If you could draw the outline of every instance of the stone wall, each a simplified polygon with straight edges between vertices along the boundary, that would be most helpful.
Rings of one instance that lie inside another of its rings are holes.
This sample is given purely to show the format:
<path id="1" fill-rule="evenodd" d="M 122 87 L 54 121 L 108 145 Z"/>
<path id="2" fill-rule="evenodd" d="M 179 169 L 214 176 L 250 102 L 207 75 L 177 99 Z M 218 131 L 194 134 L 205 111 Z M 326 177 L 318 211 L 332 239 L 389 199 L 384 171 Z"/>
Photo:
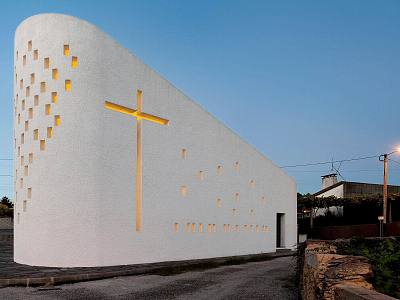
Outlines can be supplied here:
<path id="1" fill-rule="evenodd" d="M 359 256 L 338 255 L 336 251 L 336 246 L 326 241 L 308 241 L 305 249 L 304 258 L 304 263 L 302 281 L 302 296 L 304 300 L 331 299 L 335 299 L 335 288 L 344 284 L 348 286 L 361 287 L 370 290 L 374 290 L 370 281 L 372 277 L 372 267 L 369 263 L 367 258 Z"/>

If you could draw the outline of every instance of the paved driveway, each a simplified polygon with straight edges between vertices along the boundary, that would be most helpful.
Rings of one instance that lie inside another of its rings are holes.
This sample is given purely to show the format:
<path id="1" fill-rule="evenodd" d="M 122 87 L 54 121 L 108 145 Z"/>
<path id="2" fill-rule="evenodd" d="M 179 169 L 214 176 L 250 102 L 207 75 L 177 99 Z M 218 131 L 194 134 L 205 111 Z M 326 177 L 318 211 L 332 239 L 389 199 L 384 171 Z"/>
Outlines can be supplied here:
<path id="1" fill-rule="evenodd" d="M 265 299 L 284 300 L 297 299 L 296 289 L 294 280 L 295 276 L 295 257 L 282 257 L 266 261 L 222 267 L 195 272 L 189 272 L 167 276 L 153 275 L 120 277 L 108 279 L 56 286 L 51 288 L 35 288 L 9 287 L 0 289 L 0 299 L 208 299 Z"/>

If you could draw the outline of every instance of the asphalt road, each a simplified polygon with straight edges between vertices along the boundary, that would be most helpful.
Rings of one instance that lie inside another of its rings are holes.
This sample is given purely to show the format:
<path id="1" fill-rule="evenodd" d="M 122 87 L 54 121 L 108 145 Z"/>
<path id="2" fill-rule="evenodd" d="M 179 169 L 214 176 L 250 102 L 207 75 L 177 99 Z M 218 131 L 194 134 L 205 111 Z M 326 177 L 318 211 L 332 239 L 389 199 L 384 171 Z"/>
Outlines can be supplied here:
<path id="1" fill-rule="evenodd" d="M 133 276 L 120 277 L 102 280 L 68 284 L 47 288 L 35 288 L 9 287 L 0 289 L 0 299 L 208 299 L 263 299 L 286 300 L 297 299 L 297 293 L 295 285 L 295 257 L 282 257 L 266 261 L 222 267 L 200 271 L 184 273 L 166 276 L 155 275 Z"/>

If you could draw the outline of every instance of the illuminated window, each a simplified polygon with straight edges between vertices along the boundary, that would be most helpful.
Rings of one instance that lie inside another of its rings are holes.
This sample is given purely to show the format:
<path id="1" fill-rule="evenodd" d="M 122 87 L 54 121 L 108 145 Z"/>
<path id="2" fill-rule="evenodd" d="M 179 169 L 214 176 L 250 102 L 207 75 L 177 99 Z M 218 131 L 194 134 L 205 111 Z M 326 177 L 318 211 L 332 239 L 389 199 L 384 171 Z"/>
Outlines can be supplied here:
<path id="1" fill-rule="evenodd" d="M 65 89 L 66 91 L 70 91 L 71 89 L 71 80 L 65 80 Z"/>
<path id="2" fill-rule="evenodd" d="M 24 133 L 21 133 L 21 144 L 24 144 Z"/>
<path id="3" fill-rule="evenodd" d="M 30 83 L 33 84 L 35 83 L 35 75 L 36 74 L 32 73 L 30 75 Z"/>
<path id="4" fill-rule="evenodd" d="M 59 115 L 55 115 L 54 121 L 54 125 L 57 126 L 59 126 L 61 122 L 60 117 Z"/>
<path id="5" fill-rule="evenodd" d="M 36 95 L 34 97 L 34 105 L 37 106 L 38 106 L 39 102 L 39 97 L 40 96 Z"/>
<path id="6" fill-rule="evenodd" d="M 54 80 L 58 80 L 59 74 L 58 73 L 58 69 L 52 69 L 52 79 Z"/>
<path id="7" fill-rule="evenodd" d="M 239 193 L 237 193 L 239 192 L 235 193 L 235 197 L 236 201 L 239 201 L 240 197 Z"/>
<path id="8" fill-rule="evenodd" d="M 41 93 L 45 93 L 46 91 L 46 82 L 41 82 L 40 87 L 40 91 Z"/>
<path id="9" fill-rule="evenodd" d="M 32 41 L 30 41 L 32 40 L 28 41 L 28 51 L 31 51 L 32 49 Z"/>
<path id="10" fill-rule="evenodd" d="M 22 100 L 21 103 L 21 109 L 24 110 L 25 110 L 25 100 Z"/>
<path id="11" fill-rule="evenodd" d="M 188 193 L 187 188 L 186 186 L 181 186 L 180 192 L 182 196 L 185 196 L 183 197 L 187 196 L 187 191 Z"/>
<path id="12" fill-rule="evenodd" d="M 27 164 L 24 168 L 24 176 L 28 176 L 28 167 Z"/>
<path id="13" fill-rule="evenodd" d="M 201 223 L 199 223 L 198 228 L 198 232 L 202 233 L 203 231 L 203 224 Z"/>
<path id="14" fill-rule="evenodd" d="M 23 58 L 23 66 L 27 65 L 26 64 L 26 55 L 24 55 Z"/>
<path id="15" fill-rule="evenodd" d="M 52 92 L 51 94 L 51 98 L 53 103 L 57 103 L 58 97 L 57 92 Z"/>
<path id="16" fill-rule="evenodd" d="M 217 207 L 221 207 L 222 205 L 222 200 L 219 198 L 217 198 L 216 201 L 216 205 Z"/>
<path id="17" fill-rule="evenodd" d="M 201 181 L 204 180 L 204 172 L 203 171 L 199 171 L 198 174 L 199 181 L 200 179 Z"/>
<path id="18" fill-rule="evenodd" d="M 23 79 L 20 79 L 20 89 L 23 89 Z"/>
<path id="19" fill-rule="evenodd" d="M 217 167 L 217 175 L 220 175 L 222 172 L 222 167 L 223 166 L 219 165 Z"/>
<path id="20" fill-rule="evenodd" d="M 234 164 L 236 170 L 239 170 L 240 169 L 240 165 L 239 161 L 236 161 Z"/>
<path id="21" fill-rule="evenodd" d="M 27 193 L 27 197 L 29 200 L 32 196 L 32 188 L 28 188 Z"/>
<path id="22" fill-rule="evenodd" d="M 29 129 L 29 121 L 25 121 L 25 131 L 28 131 Z"/>
<path id="23" fill-rule="evenodd" d="M 187 157 L 187 150 L 186 149 L 182 149 L 181 151 L 181 155 L 182 159 L 186 159 Z"/>
<path id="24" fill-rule="evenodd" d="M 50 138 L 48 139 L 52 138 L 52 127 L 47 127 L 47 138 Z"/>
<path id="25" fill-rule="evenodd" d="M 24 164 L 24 158 L 23 154 L 20 158 L 20 165 L 23 166 Z"/>
<path id="26" fill-rule="evenodd" d="M 49 69 L 50 65 L 50 61 L 48 57 L 46 58 L 44 58 L 44 69 Z"/>
<path id="27" fill-rule="evenodd" d="M 195 223 L 192 223 L 191 226 L 191 232 L 194 233 L 195 231 Z"/>
<path id="28" fill-rule="evenodd" d="M 46 115 L 50 115 L 51 113 L 51 105 L 50 104 L 46 104 L 45 107 L 45 113 Z"/>
<path id="29" fill-rule="evenodd" d="M 33 59 L 36 60 L 38 59 L 38 50 L 36 50 L 38 49 L 34 50 L 33 55 Z"/>
<path id="30" fill-rule="evenodd" d="M 64 45 L 64 52 L 63 52 L 65 56 L 69 56 L 70 54 L 70 50 L 69 45 L 65 44 L 67 45 Z"/>
<path id="31" fill-rule="evenodd" d="M 75 56 L 72 57 L 71 67 L 73 68 L 77 68 L 78 66 L 78 58 Z"/>
<path id="32" fill-rule="evenodd" d="M 26 88 L 26 94 L 25 92 L 26 97 L 29 97 L 30 95 L 30 88 L 28 85 Z"/>
<path id="33" fill-rule="evenodd" d="M 179 231 L 179 223 L 174 223 L 174 231 L 177 232 Z"/>
<path id="34" fill-rule="evenodd" d="M 28 116 L 30 120 L 31 119 L 33 118 L 33 108 L 29 108 Z"/>
<path id="35" fill-rule="evenodd" d="M 38 140 L 39 134 L 38 133 L 38 129 L 35 129 L 33 133 L 34 140 Z"/>
<path id="36" fill-rule="evenodd" d="M 45 140 L 40 140 L 40 150 L 43 151 L 45 150 Z"/>
<path id="37" fill-rule="evenodd" d="M 255 186 L 255 180 L 250 180 L 250 184 L 251 188 L 254 188 Z"/>
<path id="38" fill-rule="evenodd" d="M 24 200 L 23 203 L 23 212 L 26 212 L 27 208 L 27 200 Z"/>
<path id="39" fill-rule="evenodd" d="M 33 153 L 29 153 L 29 162 L 30 164 L 33 163 Z"/>

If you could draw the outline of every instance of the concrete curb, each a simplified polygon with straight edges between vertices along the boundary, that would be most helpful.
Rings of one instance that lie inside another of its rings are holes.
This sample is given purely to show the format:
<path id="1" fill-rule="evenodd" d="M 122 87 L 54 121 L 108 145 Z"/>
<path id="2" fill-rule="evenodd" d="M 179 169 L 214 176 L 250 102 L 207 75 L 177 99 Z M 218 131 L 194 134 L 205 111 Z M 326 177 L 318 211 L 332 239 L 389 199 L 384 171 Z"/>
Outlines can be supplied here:
<path id="1" fill-rule="evenodd" d="M 236 265 L 259 261 L 269 260 L 281 257 L 294 256 L 296 251 L 287 251 L 289 252 L 268 253 L 264 254 L 237 256 L 217 258 L 185 261 L 180 261 L 157 263 L 153 263 L 141 265 L 125 265 L 121 266 L 121 270 L 114 271 L 94 272 L 75 274 L 70 274 L 51 276 L 35 277 L 27 276 L 16 278 L 0 278 L 0 287 L 19 286 L 31 287 L 34 286 L 52 286 L 61 284 L 87 281 L 103 279 L 122 276 L 127 276 L 149 274 L 173 274 L 204 269 L 209 269 L 229 265 Z"/>

